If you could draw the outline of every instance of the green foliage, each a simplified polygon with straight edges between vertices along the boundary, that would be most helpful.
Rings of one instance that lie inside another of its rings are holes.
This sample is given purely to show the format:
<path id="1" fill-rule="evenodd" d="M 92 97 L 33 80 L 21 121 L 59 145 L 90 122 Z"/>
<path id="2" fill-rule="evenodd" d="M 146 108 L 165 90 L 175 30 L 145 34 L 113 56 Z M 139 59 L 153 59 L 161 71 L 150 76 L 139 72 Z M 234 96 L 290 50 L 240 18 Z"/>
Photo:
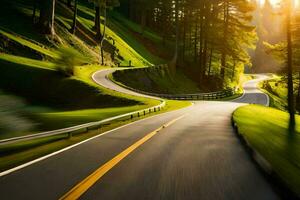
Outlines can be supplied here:
<path id="1" fill-rule="evenodd" d="M 199 68 L 196 71 L 200 83 L 205 84 L 205 76 L 221 77 L 224 82 L 231 84 L 236 82 L 235 76 L 239 76 L 241 66 L 246 65 L 251 66 L 248 50 L 255 47 L 256 37 L 255 27 L 251 25 L 252 17 L 252 13 L 254 6 L 250 1 L 244 0 L 231 0 L 227 1 L 221 0 L 214 1 L 200 0 L 180 0 L 176 1 L 170 0 L 153 0 L 149 1 L 139 0 L 132 2 L 128 0 L 123 0 L 119 10 L 133 21 L 140 25 L 140 29 L 130 24 L 128 26 L 142 37 L 155 41 L 159 40 L 161 44 L 168 48 L 172 55 L 174 51 L 174 45 L 176 37 L 176 2 L 178 2 L 179 28 L 179 65 L 185 67 L 186 71 L 193 70 L 191 66 Z M 154 38 L 146 32 L 149 29 L 155 30 L 160 37 Z M 235 75 L 236 71 L 238 75 Z"/>
<path id="2" fill-rule="evenodd" d="M 4 90 L 25 98 L 29 104 L 50 107 L 58 109 L 71 110 L 77 109 L 98 108 L 102 108 L 114 106 L 128 106 L 137 104 L 137 102 L 131 99 L 125 97 L 117 98 L 119 97 L 109 95 L 95 84 L 95 85 L 88 84 L 77 77 L 67 78 L 63 76 L 56 71 L 38 67 L 27 64 L 17 63 L 13 61 L 0 60 L 0 65 L 1 75 L 0 84 L 2 89 Z M 90 79 L 90 73 L 86 79 Z M 83 96 L 85 100 L 82 100 Z"/>
<path id="3" fill-rule="evenodd" d="M 91 59 L 82 55 L 82 54 L 75 49 L 70 47 L 64 46 L 60 46 L 56 51 L 57 55 L 58 55 L 56 59 L 54 61 L 57 70 L 63 73 L 68 76 L 73 76 L 74 74 L 74 67 L 89 63 Z"/>
<path id="4" fill-rule="evenodd" d="M 265 48 L 266 53 L 273 56 L 279 63 L 284 64 L 286 62 L 287 56 L 287 44 L 285 42 L 281 42 L 273 45 L 268 43 L 269 42 L 265 42 L 263 43 Z"/>

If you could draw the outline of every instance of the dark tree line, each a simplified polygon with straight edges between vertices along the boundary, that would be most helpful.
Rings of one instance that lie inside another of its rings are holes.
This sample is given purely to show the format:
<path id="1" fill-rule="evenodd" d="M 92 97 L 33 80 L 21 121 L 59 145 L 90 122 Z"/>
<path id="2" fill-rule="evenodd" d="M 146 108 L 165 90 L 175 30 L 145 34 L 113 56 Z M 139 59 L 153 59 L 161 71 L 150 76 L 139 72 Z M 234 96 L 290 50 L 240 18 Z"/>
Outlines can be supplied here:
<path id="1" fill-rule="evenodd" d="M 223 81 L 224 85 L 237 79 L 240 72 L 245 64 L 250 64 L 250 59 L 246 48 L 254 47 L 254 43 L 256 38 L 255 27 L 250 25 L 252 18 L 252 11 L 255 9 L 254 4 L 246 0 L 123 0 L 121 3 L 121 12 L 143 27 L 148 27 L 159 33 L 162 39 L 162 44 L 167 45 L 170 43 L 174 43 L 174 58 L 178 58 L 178 63 L 190 63 L 197 66 L 199 72 L 198 77 L 199 83 L 204 77 L 211 76 L 218 76 Z M 176 45 L 179 49 L 175 50 Z"/>
<path id="2" fill-rule="evenodd" d="M 189 65 L 196 66 L 199 83 L 204 79 L 208 77 L 218 77 L 225 87 L 230 83 L 236 81 L 243 70 L 244 65 L 250 65 L 250 60 L 247 49 L 253 47 L 256 37 L 254 27 L 250 25 L 254 8 L 254 4 L 247 0 L 121 0 L 121 10 L 130 19 L 140 24 L 142 28 L 142 35 L 145 28 L 150 28 L 159 33 L 162 39 L 162 44 L 173 47 L 173 59 L 170 60 L 171 71 L 176 72 L 177 65 Z M 34 16 L 38 7 L 40 11 L 38 22 L 44 33 L 49 34 L 55 34 L 54 26 L 55 8 L 55 0 L 36 0 L 34 7 Z M 106 21 L 106 9 L 119 5 L 118 0 L 89 0 L 94 3 L 95 13 L 95 29 L 96 35 L 102 45 L 105 33 Z M 73 7 L 74 13 L 72 29 L 70 30 L 73 34 L 76 30 L 77 0 L 61 0 L 66 4 Z M 104 25 L 101 32 L 101 23 Z"/>

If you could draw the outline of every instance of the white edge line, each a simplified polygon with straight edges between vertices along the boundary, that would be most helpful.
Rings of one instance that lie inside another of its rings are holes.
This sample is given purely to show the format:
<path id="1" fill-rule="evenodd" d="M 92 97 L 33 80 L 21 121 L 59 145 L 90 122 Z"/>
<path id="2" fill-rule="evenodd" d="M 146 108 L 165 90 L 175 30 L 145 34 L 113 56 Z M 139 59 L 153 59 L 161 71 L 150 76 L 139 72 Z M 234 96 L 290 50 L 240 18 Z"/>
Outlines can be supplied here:
<path id="1" fill-rule="evenodd" d="M 4 171 L 0 173 L 0 177 L 4 176 L 16 171 L 24 168 L 31 165 L 46 159 L 54 156 L 61 153 L 71 149 L 80 145 L 87 142 L 97 138 L 105 135 L 112 132 L 126 127 L 133 124 L 156 117 L 160 115 L 166 114 L 177 111 L 179 110 L 174 110 L 174 111 L 163 113 L 149 117 L 127 124 L 124 125 L 108 131 L 95 136 L 80 142 L 62 149 L 49 154 L 33 160 L 18 166 L 8 170 Z"/>
<path id="2" fill-rule="evenodd" d="M 259 81 L 256 85 L 257 89 L 261 91 L 261 93 L 265 95 L 267 99 L 267 103 L 264 105 L 268 107 L 270 106 L 270 99 L 269 95 L 260 90 L 260 87 L 259 89 L 258 84 L 260 83 Z M 245 90 L 243 89 L 243 93 L 242 96 L 239 97 L 235 99 L 231 100 L 231 102 L 235 102 L 234 101 L 242 99 L 246 94 Z M 243 84 L 243 88 L 244 88 L 244 86 L 248 81 Z M 261 80 L 264 81 L 269 79 L 264 79 L 266 80 Z M 253 80 L 255 80 L 254 78 Z M 250 81 L 252 80 L 248 80 Z"/>
<path id="3" fill-rule="evenodd" d="M 176 110 L 168 112 L 152 116 L 127 124 L 124 125 L 108 131 L 95 136 L 80 142 L 62 149 L 46 155 L 28 162 L 13 168 L 2 172 L 0 173 L 0 177 L 2 177 L 29 166 L 44 160 L 59 154 L 69 150 L 80 145 L 97 138 L 103 136 L 112 132 L 126 127 L 136 123 L 141 122 L 145 120 L 149 120 L 150 119 L 158 116 L 167 114 L 178 111 L 179 110 Z M 190 106 L 182 109 L 186 109 L 191 107 L 195 105 L 193 104 Z"/>

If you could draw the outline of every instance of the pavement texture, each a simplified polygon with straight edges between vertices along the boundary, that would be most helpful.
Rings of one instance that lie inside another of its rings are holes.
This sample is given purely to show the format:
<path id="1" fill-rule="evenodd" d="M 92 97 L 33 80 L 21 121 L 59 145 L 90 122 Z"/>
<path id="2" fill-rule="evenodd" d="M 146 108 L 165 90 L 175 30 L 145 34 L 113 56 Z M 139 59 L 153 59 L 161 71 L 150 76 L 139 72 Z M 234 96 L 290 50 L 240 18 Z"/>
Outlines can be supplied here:
<path id="1" fill-rule="evenodd" d="M 242 97 L 231 102 L 213 102 L 203 101 L 195 102 L 192 107 L 158 115 L 138 121 L 113 131 L 49 158 L 4 176 L 0 177 L 0 200 L 7 200 L 35 200 L 59 199 L 86 178 L 106 163 L 126 149 L 158 128 L 175 119 L 180 118 L 168 127 L 162 129 L 156 134 L 129 154 L 94 183 L 81 195 L 80 199 L 94 200 L 92 199 L 115 200 L 128 199 L 133 200 L 178 199 L 187 200 L 191 199 L 212 200 L 224 199 L 233 200 L 267 200 L 280 199 L 253 162 L 236 136 L 231 125 L 231 116 L 234 110 L 240 106 L 250 103 L 268 105 L 268 97 L 257 89 L 257 83 L 268 77 L 261 75 L 256 79 L 248 82 L 244 85 L 245 93 Z M 94 74 L 93 79 L 98 83 L 108 88 L 133 95 L 140 95 L 116 85 L 104 77 L 112 71 L 102 71 Z"/>

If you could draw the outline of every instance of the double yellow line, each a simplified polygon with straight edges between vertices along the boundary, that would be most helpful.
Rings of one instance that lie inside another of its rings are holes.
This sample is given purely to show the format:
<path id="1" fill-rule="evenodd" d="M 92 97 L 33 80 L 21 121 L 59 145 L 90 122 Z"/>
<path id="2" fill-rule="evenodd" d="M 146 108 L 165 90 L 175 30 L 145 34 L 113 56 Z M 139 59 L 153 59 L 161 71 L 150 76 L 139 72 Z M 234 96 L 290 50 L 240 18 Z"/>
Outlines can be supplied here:
<path id="1" fill-rule="evenodd" d="M 60 200 L 72 200 L 77 199 L 81 196 L 92 186 L 103 176 L 110 170 L 115 166 L 122 160 L 132 152 L 147 141 L 154 136 L 161 130 L 171 125 L 177 121 L 184 117 L 185 116 L 181 116 L 181 117 L 176 118 L 148 134 L 144 137 L 129 147 L 109 161 L 100 167 L 86 178 L 74 187 L 67 193 L 62 197 L 61 196 Z"/>

